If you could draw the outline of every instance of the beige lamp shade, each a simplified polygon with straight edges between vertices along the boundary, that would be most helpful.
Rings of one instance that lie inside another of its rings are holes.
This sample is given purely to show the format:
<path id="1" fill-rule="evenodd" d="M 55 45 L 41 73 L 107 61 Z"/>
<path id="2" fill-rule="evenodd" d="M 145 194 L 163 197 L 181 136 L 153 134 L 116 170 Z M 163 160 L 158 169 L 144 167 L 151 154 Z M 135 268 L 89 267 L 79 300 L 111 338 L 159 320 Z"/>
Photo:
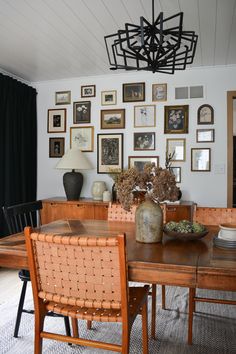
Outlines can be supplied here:
<path id="1" fill-rule="evenodd" d="M 91 169 L 93 168 L 90 162 L 86 157 L 83 152 L 82 152 L 77 148 L 68 149 L 56 166 L 57 169 L 78 170 L 82 170 Z"/>
<path id="2" fill-rule="evenodd" d="M 68 200 L 79 200 L 79 199 L 83 184 L 83 175 L 79 172 L 75 172 L 75 170 L 84 170 L 93 168 L 91 164 L 84 154 L 77 148 L 68 149 L 56 166 L 57 169 L 61 169 L 72 170 L 72 172 L 66 172 L 63 177 L 63 183 L 66 195 Z"/>

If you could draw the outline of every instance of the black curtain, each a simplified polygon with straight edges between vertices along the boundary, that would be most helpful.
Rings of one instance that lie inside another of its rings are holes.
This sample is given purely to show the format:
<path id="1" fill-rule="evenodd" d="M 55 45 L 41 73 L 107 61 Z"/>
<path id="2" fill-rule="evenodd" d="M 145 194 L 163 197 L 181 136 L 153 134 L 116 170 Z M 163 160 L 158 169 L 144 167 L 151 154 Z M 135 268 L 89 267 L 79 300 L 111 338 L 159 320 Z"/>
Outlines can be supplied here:
<path id="1" fill-rule="evenodd" d="M 37 182 L 37 122 L 36 99 L 37 94 L 35 89 L 12 78 L 0 73 L 0 237 L 8 233 L 2 212 L 2 206 L 7 206 L 36 200 Z"/>

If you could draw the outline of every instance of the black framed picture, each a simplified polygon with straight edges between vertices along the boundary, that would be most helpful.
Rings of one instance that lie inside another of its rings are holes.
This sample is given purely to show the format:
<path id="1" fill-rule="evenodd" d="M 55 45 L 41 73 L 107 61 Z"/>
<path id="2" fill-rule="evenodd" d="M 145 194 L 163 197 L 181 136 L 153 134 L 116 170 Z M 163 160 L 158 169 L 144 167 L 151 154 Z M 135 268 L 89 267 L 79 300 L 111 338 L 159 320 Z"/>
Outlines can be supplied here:
<path id="1" fill-rule="evenodd" d="M 215 140 L 215 130 L 213 129 L 197 129 L 196 132 L 196 142 L 199 143 L 204 142 L 213 143 Z"/>
<path id="2" fill-rule="evenodd" d="M 125 109 L 112 109 L 108 110 L 101 110 L 101 129 L 121 129 L 125 128 Z"/>
<path id="3" fill-rule="evenodd" d="M 123 102 L 132 102 L 145 101 L 145 84 L 144 82 L 141 82 L 137 83 L 127 83 L 123 84 Z"/>
<path id="4" fill-rule="evenodd" d="M 207 172 L 211 171 L 211 149 L 209 148 L 191 148 L 191 171 L 196 172 Z"/>
<path id="5" fill-rule="evenodd" d="M 91 102 L 89 101 L 82 101 L 78 102 L 74 102 L 74 106 L 73 123 L 75 124 L 79 124 L 90 123 L 91 117 Z"/>
<path id="6" fill-rule="evenodd" d="M 112 173 L 118 173 L 122 171 L 123 167 L 123 134 L 122 133 L 112 134 L 97 134 L 97 173 L 110 173 L 112 170 Z"/>
<path id="7" fill-rule="evenodd" d="M 48 109 L 48 121 L 47 132 L 50 133 L 57 133 L 66 132 L 66 109 Z"/>
<path id="8" fill-rule="evenodd" d="M 82 98 L 87 97 L 95 97 L 96 95 L 96 86 L 94 85 L 87 85 L 85 86 L 81 86 L 81 96 Z"/>
<path id="9" fill-rule="evenodd" d="M 134 137 L 133 142 L 134 150 L 155 150 L 155 133 L 153 132 L 147 132 L 143 133 L 134 133 Z"/>
<path id="10" fill-rule="evenodd" d="M 189 106 L 187 105 L 180 105 L 176 106 L 165 106 L 165 116 L 164 133 L 167 134 L 178 134 L 188 133 L 188 122 Z"/>
<path id="11" fill-rule="evenodd" d="M 64 154 L 65 139 L 62 137 L 56 137 L 54 138 L 49 138 L 49 157 L 52 158 L 59 158 L 63 156 Z"/>
<path id="12" fill-rule="evenodd" d="M 198 124 L 213 124 L 214 122 L 214 112 L 213 107 L 208 104 L 203 104 L 205 105 L 201 105 L 198 109 L 198 114 L 197 112 L 198 118 Z"/>

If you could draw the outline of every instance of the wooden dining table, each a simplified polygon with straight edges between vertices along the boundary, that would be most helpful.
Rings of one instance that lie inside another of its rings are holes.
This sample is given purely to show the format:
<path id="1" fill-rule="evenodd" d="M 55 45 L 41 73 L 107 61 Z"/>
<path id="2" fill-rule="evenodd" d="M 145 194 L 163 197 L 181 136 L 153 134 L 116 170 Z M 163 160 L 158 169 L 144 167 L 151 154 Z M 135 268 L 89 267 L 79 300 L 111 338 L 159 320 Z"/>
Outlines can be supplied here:
<path id="1" fill-rule="evenodd" d="M 213 245 L 213 237 L 217 234 L 218 230 L 217 226 L 208 226 L 209 231 L 207 235 L 199 240 L 189 241 L 183 241 L 169 237 L 163 233 L 163 238 L 161 243 L 146 244 L 135 241 L 135 224 L 130 222 L 123 222 L 100 220 L 59 220 L 42 226 L 41 225 L 40 232 L 49 233 L 79 234 L 84 235 L 115 235 L 119 233 L 125 233 L 127 242 L 127 253 L 129 280 L 131 281 L 155 283 L 159 284 L 183 286 L 195 288 L 215 289 L 236 291 L 236 249 L 224 249 L 218 248 Z M 20 233 L 2 238 L 0 240 L 0 266 L 3 267 L 19 269 L 28 269 L 28 264 L 24 238 L 24 234 Z"/>
<path id="2" fill-rule="evenodd" d="M 147 244 L 137 242 L 135 238 L 135 224 L 131 222 L 123 222 L 100 220 L 59 220 L 39 227 L 39 231 L 44 233 L 63 234 L 68 235 L 75 234 L 80 235 L 113 236 L 122 233 L 126 234 L 128 270 L 128 277 L 130 281 L 187 287 L 193 290 L 197 288 L 219 290 L 236 291 L 236 249 L 227 249 L 217 248 L 212 241 L 218 232 L 218 227 L 214 226 L 207 226 L 209 232 L 206 236 L 200 239 L 191 241 L 183 241 L 163 234 L 162 242 L 159 243 Z M 0 239 L 0 266 L 5 267 L 19 269 L 28 269 L 27 253 L 26 252 L 24 234 L 20 233 Z M 190 330 L 188 339 L 191 344 L 192 330 Z"/>

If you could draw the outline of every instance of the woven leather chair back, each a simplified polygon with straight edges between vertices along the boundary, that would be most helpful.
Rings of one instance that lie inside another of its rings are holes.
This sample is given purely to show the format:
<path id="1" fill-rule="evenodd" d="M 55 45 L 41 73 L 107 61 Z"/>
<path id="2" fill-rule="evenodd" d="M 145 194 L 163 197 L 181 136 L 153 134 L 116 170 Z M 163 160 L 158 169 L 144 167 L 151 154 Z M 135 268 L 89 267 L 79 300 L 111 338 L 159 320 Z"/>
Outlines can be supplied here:
<path id="1" fill-rule="evenodd" d="M 224 223 L 236 223 L 236 209 L 232 208 L 221 208 L 201 207 L 195 207 L 193 219 L 196 222 L 203 223 L 201 224 L 208 225 L 218 225 Z"/>
<path id="2" fill-rule="evenodd" d="M 32 233 L 31 236 L 36 268 L 36 274 L 38 286 L 38 296 L 42 299 L 54 301 L 58 303 L 80 306 L 84 306 L 90 308 L 110 308 L 117 309 L 121 307 L 121 292 L 120 277 L 121 275 L 119 253 L 119 244 L 118 237 L 72 236 Z"/>
<path id="3" fill-rule="evenodd" d="M 111 221 L 120 221 L 131 222 L 135 222 L 135 213 L 137 206 L 138 205 L 134 205 L 132 206 L 130 211 L 129 212 L 123 209 L 123 207 L 119 204 L 114 204 L 110 203 L 108 209 L 108 220 Z M 166 204 L 164 203 L 160 205 L 163 211 L 163 221 L 165 224 L 166 218 Z"/>
<path id="4" fill-rule="evenodd" d="M 108 220 L 111 221 L 118 221 L 135 222 L 135 213 L 137 206 L 138 205 L 134 205 L 131 207 L 131 211 L 127 212 L 129 211 L 124 210 L 122 206 L 119 204 L 111 204 L 110 202 L 108 209 Z"/>

